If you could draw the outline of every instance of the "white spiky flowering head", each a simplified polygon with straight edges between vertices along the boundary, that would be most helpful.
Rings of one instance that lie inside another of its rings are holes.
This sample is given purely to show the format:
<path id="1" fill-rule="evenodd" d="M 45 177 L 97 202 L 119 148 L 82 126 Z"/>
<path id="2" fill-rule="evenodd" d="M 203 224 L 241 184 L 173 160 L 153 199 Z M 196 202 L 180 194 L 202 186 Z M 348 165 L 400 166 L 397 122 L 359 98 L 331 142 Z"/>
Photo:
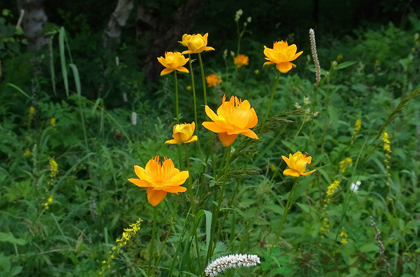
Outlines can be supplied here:
<path id="1" fill-rule="evenodd" d="M 248 267 L 255 266 L 260 263 L 260 259 L 257 255 L 237 254 L 235 255 L 229 255 L 218 258 L 207 266 L 204 271 L 205 271 L 206 276 L 214 277 L 223 272 L 227 269 L 231 268 L 242 267 Z"/>
<path id="2" fill-rule="evenodd" d="M 350 189 L 352 192 L 357 193 L 360 185 L 361 185 L 361 181 L 357 181 L 356 183 L 352 183 Z"/>

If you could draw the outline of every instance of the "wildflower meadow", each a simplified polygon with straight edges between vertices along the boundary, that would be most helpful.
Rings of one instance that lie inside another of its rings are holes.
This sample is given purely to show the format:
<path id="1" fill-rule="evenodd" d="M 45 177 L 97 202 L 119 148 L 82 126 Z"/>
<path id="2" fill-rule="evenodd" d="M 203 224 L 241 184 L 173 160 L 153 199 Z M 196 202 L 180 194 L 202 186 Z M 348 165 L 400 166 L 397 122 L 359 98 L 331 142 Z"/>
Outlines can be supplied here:
<path id="1" fill-rule="evenodd" d="M 50 23 L 44 26 L 40 49 L 26 50 L 34 41 L 25 25 L 31 13 L 3 9 L 0 21 L 0 276 L 229 276 L 392 276 L 411 277 L 420 276 L 420 200 L 420 17 L 414 13 L 404 15 L 405 28 L 389 21 L 379 27 L 359 28 L 350 35 L 339 37 L 319 36 L 316 24 L 297 36 L 293 33 L 262 38 L 251 27 L 259 21 L 245 7 L 230 13 L 228 21 L 233 27 L 228 40 L 225 31 L 199 25 L 174 28 L 168 37 L 179 31 L 173 45 L 138 39 L 130 44 L 124 41 L 124 28 L 134 28 L 129 16 L 122 15 L 132 1 L 117 6 L 106 34 L 121 34 L 119 41 L 89 32 L 88 20 L 59 11 L 63 18 L 83 23 L 77 32 L 72 24 L 60 26 Z M 149 44 L 153 50 L 162 49 L 151 58 L 138 59 L 140 46 Z"/>

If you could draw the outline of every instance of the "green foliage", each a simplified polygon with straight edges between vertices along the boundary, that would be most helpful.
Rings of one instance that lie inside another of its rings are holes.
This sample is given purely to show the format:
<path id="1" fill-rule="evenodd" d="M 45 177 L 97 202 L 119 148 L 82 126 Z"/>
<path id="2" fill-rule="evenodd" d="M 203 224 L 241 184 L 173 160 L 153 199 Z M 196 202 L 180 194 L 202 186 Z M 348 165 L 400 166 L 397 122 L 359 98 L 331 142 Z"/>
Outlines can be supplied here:
<path id="1" fill-rule="evenodd" d="M 413 259 L 419 255 L 419 155 L 419 55 L 420 51 L 419 20 L 411 16 L 412 30 L 402 30 L 391 24 L 382 30 L 359 31 L 357 38 L 330 42 L 341 49 L 319 48 L 322 68 L 321 86 L 314 86 L 314 67 L 302 55 L 296 71 L 281 75 L 268 118 L 263 129 L 261 122 L 270 102 L 269 97 L 277 72 L 272 66 L 263 67 L 263 45 L 246 32 L 242 34 L 249 43 L 245 48 L 250 58 L 250 65 L 237 68 L 229 57 L 224 57 L 225 64 L 217 63 L 218 58 L 209 58 L 205 72 L 219 74 L 223 81 L 219 86 L 208 88 L 208 106 L 215 111 L 223 95 L 236 95 L 249 101 L 259 117 L 259 125 L 253 129 L 259 136 L 258 142 L 242 136 L 225 152 L 216 136 L 204 129 L 201 123 L 208 120 L 203 110 L 198 61 L 193 63 L 199 104 L 197 128 L 198 142 L 188 145 L 189 157 L 178 146 L 164 144 L 171 136 L 175 110 L 172 77 L 163 76 L 157 90 L 146 83 L 135 62 L 126 59 L 115 65 L 115 55 L 99 51 L 87 40 L 97 38 L 87 26 L 73 38 L 64 28 L 53 27 L 48 33 L 51 38 L 50 49 L 35 58 L 10 50 L 1 53 L 7 72 L 0 81 L 1 96 L 0 153 L 0 244 L 0 276 L 96 276 L 105 266 L 103 262 L 112 260 L 105 272 L 111 276 L 199 276 L 210 261 L 227 254 L 246 253 L 258 255 L 261 259 L 260 267 L 228 269 L 224 276 L 362 276 L 368 272 L 383 277 L 375 229 L 371 226 L 370 215 L 376 220 L 391 272 L 396 276 L 415 276 L 417 266 Z M 192 193 L 169 194 L 156 208 L 148 203 L 145 190 L 138 188 L 126 179 L 137 177 L 132 166 L 144 166 L 155 155 L 171 158 L 179 170 L 187 170 L 189 162 Z M 292 193 L 293 180 L 281 173 L 287 166 L 281 157 L 298 151 L 307 152 L 313 159 L 307 170 L 317 169 L 312 175 L 300 177 L 296 190 Z M 181 122 L 191 122 L 195 116 L 189 76 L 179 74 Z M 144 220 L 140 231 L 120 245 L 115 257 L 111 257 L 120 235 L 140 217 Z M 292 204 L 277 245 L 273 245 L 289 200 Z M 6 22 L 0 18 L 0 27 L 8 31 L 8 37 L 18 37 Z M 389 136 L 390 153 L 384 146 L 385 139 L 379 140 L 385 130 Z M 121 48 L 121 57 L 131 54 L 132 47 Z M 338 49 L 343 58 L 327 57 Z M 95 57 L 92 61 L 83 59 L 83 51 Z M 132 124 L 133 111 L 137 116 L 137 124 Z M 338 184 L 331 194 L 332 183 Z M 107 69 L 98 73 L 100 65 Z M 354 185 L 361 182 L 356 193 Z M 64 14 L 68 21 L 72 14 Z"/>

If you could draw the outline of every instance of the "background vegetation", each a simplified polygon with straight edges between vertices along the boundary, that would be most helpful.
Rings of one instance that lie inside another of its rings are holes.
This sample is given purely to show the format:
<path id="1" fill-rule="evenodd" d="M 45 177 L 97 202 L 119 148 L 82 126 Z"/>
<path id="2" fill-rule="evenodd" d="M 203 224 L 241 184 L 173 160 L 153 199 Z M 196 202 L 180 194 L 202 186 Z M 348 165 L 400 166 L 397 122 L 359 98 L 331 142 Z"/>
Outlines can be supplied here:
<path id="1" fill-rule="evenodd" d="M 419 276 L 420 164 L 419 140 L 420 20 L 416 14 L 419 10 L 417 2 L 390 0 L 372 4 L 366 1 L 320 1 L 318 13 L 314 13 L 315 2 L 299 1 L 272 4 L 267 1 L 258 6 L 249 1 L 237 2 L 206 1 L 190 30 L 183 33 L 209 33 L 209 44 L 217 50 L 203 54 L 206 75 L 214 72 L 224 80 L 219 86 L 208 88 L 209 105 L 214 111 L 220 104 L 223 94 L 249 100 L 262 122 L 277 72 L 272 66 L 264 67 L 264 46 L 271 47 L 273 41 L 286 40 L 305 52 L 296 62 L 297 68 L 281 76 L 265 131 L 254 153 L 249 140 L 241 138 L 233 145 L 233 156 L 226 188 L 226 199 L 219 220 L 224 223 L 213 258 L 232 253 L 247 253 L 259 255 L 263 264 L 252 268 L 252 276 L 385 276 L 386 270 L 381 260 L 370 216 L 376 221 L 393 276 Z M 0 276 L 96 276 L 126 227 L 142 218 L 141 229 L 111 262 L 110 276 L 166 276 L 172 266 L 174 276 L 201 276 L 196 261 L 196 250 L 206 256 L 206 225 L 204 215 L 198 229 L 198 246 L 188 228 L 189 195 L 169 196 L 159 207 L 156 249 L 161 249 L 168 229 L 172 232 L 163 251 L 153 251 L 160 262 L 154 271 L 148 271 L 153 221 L 153 209 L 147 201 L 145 192 L 126 180 L 134 177 L 133 165 L 143 166 L 155 155 L 170 157 L 185 170 L 186 164 L 179 164 L 178 148 L 162 144 L 170 138 L 175 115 L 174 79 L 166 75 L 151 83 L 143 69 L 151 38 L 147 36 L 136 37 L 136 19 L 133 13 L 122 30 L 121 41 L 116 50 L 103 47 L 103 31 L 116 4 L 100 1 L 85 3 L 43 2 L 50 22 L 43 27 L 48 44 L 36 51 L 27 51 L 24 30 L 15 27 L 20 14 L 14 1 L 3 1 L 5 5 L 0 18 L 0 185 Z M 214 162 L 202 165 L 197 146 L 191 146 L 191 175 L 202 188 L 197 210 L 213 209 L 214 191 L 220 188 L 220 180 L 210 172 L 220 166 L 223 159 L 223 146 L 214 138 Z M 270 253 L 293 182 L 291 178 L 281 175 L 286 166 L 280 157 L 298 151 L 307 152 L 314 158 L 310 168 L 317 172 L 301 179 L 278 246 Z M 136 5 L 143 5 L 160 19 L 163 25 L 170 26 L 175 12 L 184 1 L 139 1 Z M 181 121 L 191 122 L 194 118 L 189 75 L 179 75 Z M 240 31 L 248 17 L 252 17 L 241 40 L 240 52 L 250 57 L 249 65 L 236 69 L 230 51 L 237 52 L 238 39 L 235 11 L 242 7 L 245 11 L 238 24 Z M 308 28 L 315 28 L 322 71 L 321 85 L 317 88 L 308 35 Z M 199 108 L 199 138 L 205 147 L 208 134 L 200 125 L 206 120 L 197 59 L 194 64 Z M 227 271 L 226 276 L 251 276 L 248 268 Z M 391 152 L 384 150 L 383 132 L 389 134 Z M 341 183 L 330 197 L 327 190 L 338 179 Z M 358 193 L 351 192 L 351 184 L 361 181 Z M 355 122 L 361 119 L 361 128 L 355 134 Z M 181 44 L 165 51 L 183 50 Z M 133 111 L 137 114 L 137 125 L 132 124 Z M 341 161 L 351 158 L 344 171 Z M 180 203 L 175 217 L 173 212 L 176 201 Z"/>

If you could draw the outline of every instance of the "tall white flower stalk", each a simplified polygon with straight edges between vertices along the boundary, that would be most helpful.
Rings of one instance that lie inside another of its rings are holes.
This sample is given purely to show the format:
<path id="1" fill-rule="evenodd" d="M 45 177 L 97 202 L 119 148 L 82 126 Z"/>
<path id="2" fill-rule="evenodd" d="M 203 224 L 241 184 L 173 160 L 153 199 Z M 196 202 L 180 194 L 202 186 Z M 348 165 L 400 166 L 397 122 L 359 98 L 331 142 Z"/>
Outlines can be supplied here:
<path id="1" fill-rule="evenodd" d="M 211 263 L 204 269 L 206 276 L 214 277 L 221 273 L 223 273 L 226 269 L 240 267 L 248 267 L 255 266 L 260 263 L 260 259 L 257 255 L 238 254 L 234 255 L 230 255 L 221 257 L 217 259 Z"/>

